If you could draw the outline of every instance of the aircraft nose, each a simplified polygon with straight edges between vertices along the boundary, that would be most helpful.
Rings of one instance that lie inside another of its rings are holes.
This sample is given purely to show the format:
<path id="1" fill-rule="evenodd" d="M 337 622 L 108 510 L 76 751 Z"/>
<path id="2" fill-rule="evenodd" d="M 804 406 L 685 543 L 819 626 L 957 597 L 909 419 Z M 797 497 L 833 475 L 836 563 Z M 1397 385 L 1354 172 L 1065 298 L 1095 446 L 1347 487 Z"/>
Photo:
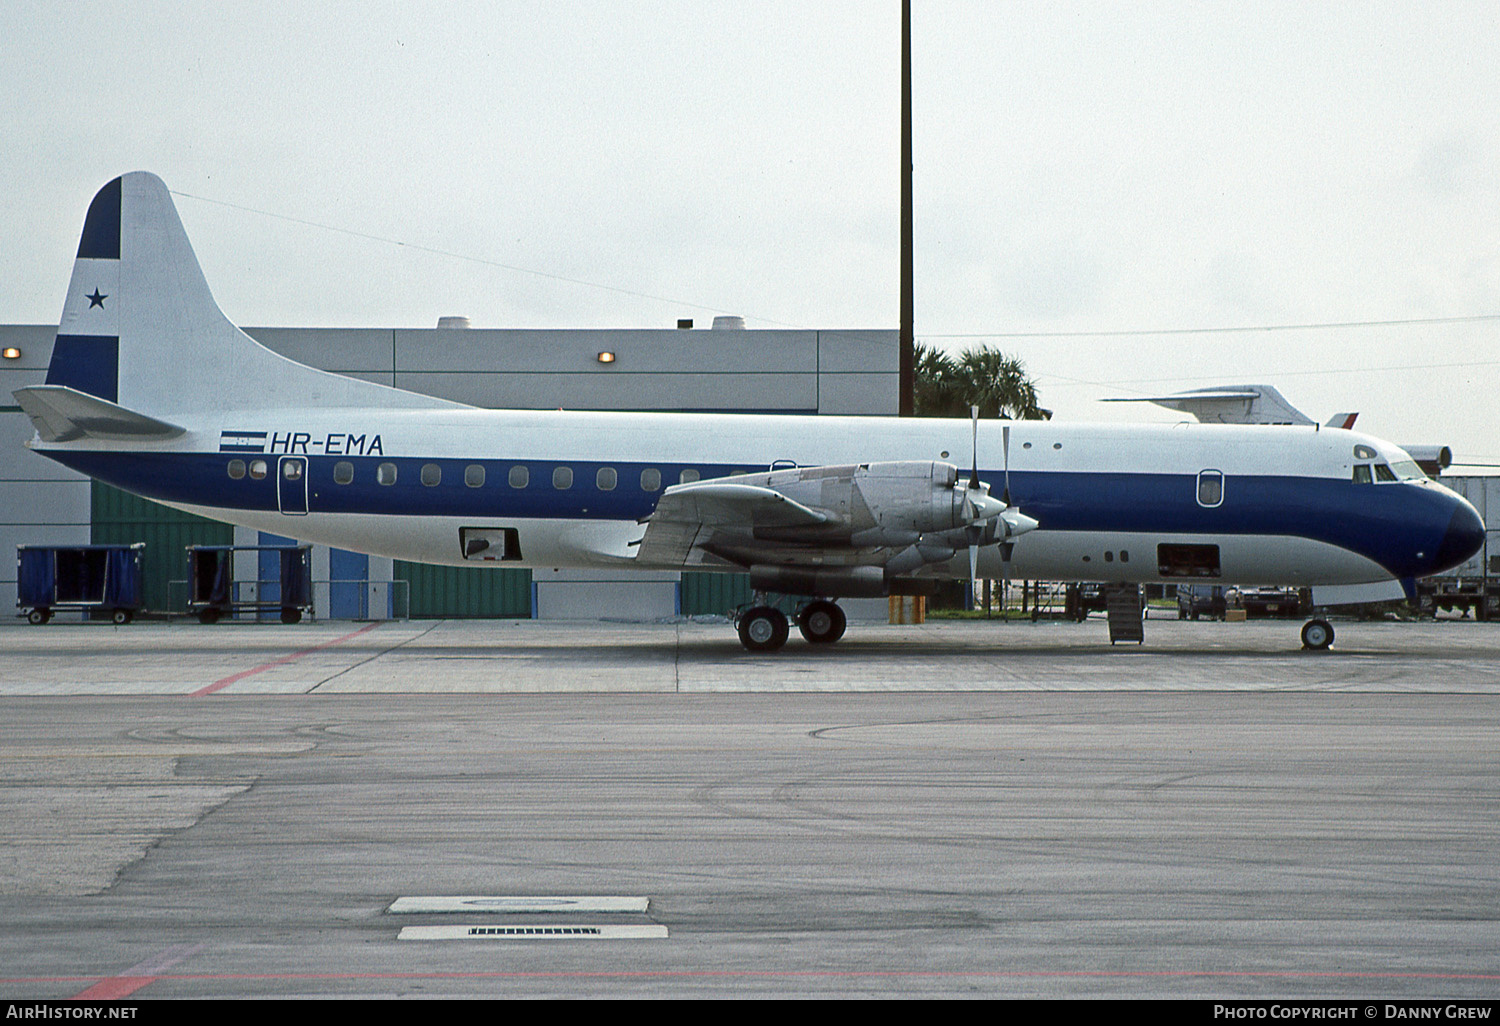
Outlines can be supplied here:
<path id="1" fill-rule="evenodd" d="M 1445 533 L 1438 552 L 1433 556 L 1431 573 L 1441 572 L 1463 563 L 1481 549 L 1485 540 L 1485 525 L 1472 505 L 1460 498 Z"/>

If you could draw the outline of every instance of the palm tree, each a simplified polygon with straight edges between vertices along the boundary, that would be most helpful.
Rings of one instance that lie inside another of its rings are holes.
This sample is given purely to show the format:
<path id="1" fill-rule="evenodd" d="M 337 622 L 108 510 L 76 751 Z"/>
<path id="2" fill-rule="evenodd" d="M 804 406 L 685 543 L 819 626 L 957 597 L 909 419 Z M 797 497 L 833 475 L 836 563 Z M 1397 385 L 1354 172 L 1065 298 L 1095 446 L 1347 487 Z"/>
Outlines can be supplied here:
<path id="1" fill-rule="evenodd" d="M 979 406 L 981 417 L 1016 419 L 1050 419 L 1051 411 L 1038 406 L 1038 393 L 1020 360 L 985 346 L 965 350 L 956 360 L 930 346 L 918 345 L 915 352 L 916 374 L 914 393 L 915 415 L 927 417 L 967 417 L 971 406 Z"/>

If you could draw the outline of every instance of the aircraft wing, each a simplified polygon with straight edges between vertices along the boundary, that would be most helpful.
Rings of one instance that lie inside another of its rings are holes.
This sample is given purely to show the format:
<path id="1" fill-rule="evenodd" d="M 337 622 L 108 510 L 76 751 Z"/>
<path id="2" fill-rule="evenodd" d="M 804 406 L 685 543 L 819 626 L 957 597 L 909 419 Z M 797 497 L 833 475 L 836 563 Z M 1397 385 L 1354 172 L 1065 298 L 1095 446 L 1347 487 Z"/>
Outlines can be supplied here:
<path id="1" fill-rule="evenodd" d="M 805 505 L 770 487 L 721 479 L 677 485 L 667 489 L 649 520 L 637 550 L 637 558 L 643 562 L 677 564 L 700 562 L 690 556 L 703 548 L 717 532 L 726 531 L 749 534 L 760 528 L 819 527 L 834 519 L 830 514 Z"/>

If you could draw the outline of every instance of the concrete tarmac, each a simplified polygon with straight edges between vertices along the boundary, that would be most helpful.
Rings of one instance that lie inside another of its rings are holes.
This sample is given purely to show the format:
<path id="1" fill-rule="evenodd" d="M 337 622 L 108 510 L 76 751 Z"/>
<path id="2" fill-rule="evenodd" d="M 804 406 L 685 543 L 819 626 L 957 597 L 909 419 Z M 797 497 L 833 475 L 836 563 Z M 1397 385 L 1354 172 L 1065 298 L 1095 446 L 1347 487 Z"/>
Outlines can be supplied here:
<path id="1" fill-rule="evenodd" d="M 1323 998 L 1493 1001 L 1500 993 L 1500 626 L 1474 623 L 1340 624 L 1333 652 L 1299 652 L 1294 623 L 1148 623 L 1146 646 L 1108 646 L 1099 620 L 1083 624 L 932 623 L 915 629 L 854 624 L 840 645 L 817 650 L 795 639 L 772 657 L 744 653 L 727 624 L 438 623 L 3 627 L 0 637 L 0 996 L 11 999 L 303 996 L 889 996 Z M 396 898 L 417 895 L 634 895 L 650 899 L 645 914 L 389 913 Z M 667 937 L 397 940 L 403 925 L 566 925 L 666 926 Z"/>

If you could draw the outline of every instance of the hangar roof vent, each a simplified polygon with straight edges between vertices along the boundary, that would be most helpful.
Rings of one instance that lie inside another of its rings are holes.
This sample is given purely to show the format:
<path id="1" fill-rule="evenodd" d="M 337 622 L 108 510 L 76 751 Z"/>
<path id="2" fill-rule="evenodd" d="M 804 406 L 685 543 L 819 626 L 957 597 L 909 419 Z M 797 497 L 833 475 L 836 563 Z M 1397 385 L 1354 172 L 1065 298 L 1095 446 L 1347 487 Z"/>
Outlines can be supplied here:
<path id="1" fill-rule="evenodd" d="M 743 316 L 731 315 L 722 315 L 720 316 L 715 316 L 712 323 L 712 330 L 745 330 L 745 321 Z"/>
<path id="2" fill-rule="evenodd" d="M 465 330 L 471 328 L 470 319 L 466 316 L 442 316 L 438 318 L 437 329 Z"/>

